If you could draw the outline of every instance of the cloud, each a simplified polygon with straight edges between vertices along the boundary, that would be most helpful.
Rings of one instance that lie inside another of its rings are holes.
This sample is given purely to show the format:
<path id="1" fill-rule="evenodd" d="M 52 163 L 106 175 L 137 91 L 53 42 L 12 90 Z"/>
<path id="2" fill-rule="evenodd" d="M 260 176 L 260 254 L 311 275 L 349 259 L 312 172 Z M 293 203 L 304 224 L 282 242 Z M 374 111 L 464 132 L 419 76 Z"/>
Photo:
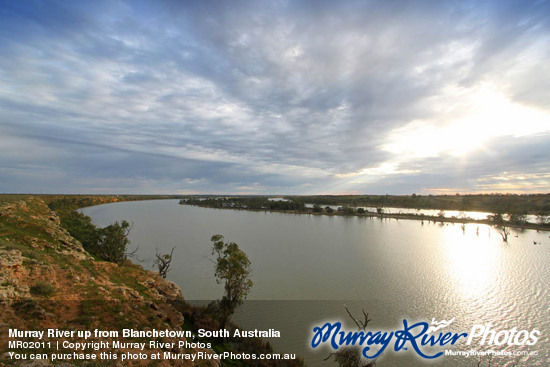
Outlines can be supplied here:
<path id="1" fill-rule="evenodd" d="M 0 56 L 0 191 L 71 192 L 180 192 L 314 193 L 327 192 L 409 193 L 450 187 L 471 192 L 489 190 L 487 180 L 508 171 L 537 179 L 537 190 L 549 192 L 550 182 L 542 173 L 549 171 L 547 152 L 550 132 L 547 79 L 550 54 L 548 4 L 536 1 L 432 2 L 257 2 L 179 1 L 85 2 L 6 2 L 1 13 Z"/>

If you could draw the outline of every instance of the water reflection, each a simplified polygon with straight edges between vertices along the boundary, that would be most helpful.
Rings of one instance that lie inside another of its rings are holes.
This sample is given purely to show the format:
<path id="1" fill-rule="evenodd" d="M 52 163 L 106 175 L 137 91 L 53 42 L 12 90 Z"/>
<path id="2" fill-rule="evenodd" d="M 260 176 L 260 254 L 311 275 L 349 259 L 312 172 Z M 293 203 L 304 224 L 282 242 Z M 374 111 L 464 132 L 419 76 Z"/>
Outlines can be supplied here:
<path id="1" fill-rule="evenodd" d="M 443 243 L 446 249 L 445 253 L 446 269 L 451 278 L 450 281 L 460 293 L 462 298 L 472 299 L 488 298 L 489 294 L 493 291 L 499 280 L 499 272 L 502 244 L 498 243 L 487 235 L 481 236 L 476 235 L 478 225 L 466 225 L 464 231 L 458 226 L 446 226 L 441 229 L 441 234 Z M 488 228 L 482 228 L 484 231 Z"/>
<path id="2" fill-rule="evenodd" d="M 316 216 L 209 209 L 177 205 L 177 200 L 110 204 L 85 209 L 100 226 L 125 218 L 135 224 L 131 233 L 132 244 L 140 247 L 140 258 L 154 258 L 155 250 L 168 251 L 177 244 L 174 263 L 168 278 L 180 285 L 187 299 L 216 299 L 224 290 L 214 281 L 212 265 L 209 261 L 211 235 L 221 233 L 227 239 L 238 243 L 252 261 L 254 287 L 249 300 L 277 300 L 277 302 L 253 302 L 261 307 L 243 306 L 243 314 L 234 316 L 242 326 L 252 328 L 273 326 L 284 331 L 284 337 L 273 341 L 278 351 L 303 354 L 311 366 L 334 366 L 331 362 L 322 362 L 326 354 L 313 353 L 305 348 L 311 325 L 328 320 L 348 320 L 343 304 L 360 311 L 364 307 L 373 319 L 372 327 L 393 329 L 405 317 L 416 320 L 447 319 L 455 318 L 454 329 L 469 331 L 474 324 L 492 323 L 496 329 L 510 329 L 517 326 L 520 330 L 538 328 L 544 332 L 535 349 L 541 352 L 532 362 L 550 366 L 550 357 L 542 352 L 549 342 L 550 320 L 548 284 L 550 280 L 550 250 L 549 233 L 529 230 L 512 234 L 508 244 L 489 226 L 474 224 L 446 224 L 408 220 Z M 406 353 L 388 353 L 379 363 L 385 367 L 398 366 L 422 366 L 426 363 Z M 472 361 L 459 357 L 447 358 L 437 365 L 470 366 Z M 503 365 L 511 360 L 495 360 L 494 365 Z M 514 346 L 505 346 L 516 351 Z"/>

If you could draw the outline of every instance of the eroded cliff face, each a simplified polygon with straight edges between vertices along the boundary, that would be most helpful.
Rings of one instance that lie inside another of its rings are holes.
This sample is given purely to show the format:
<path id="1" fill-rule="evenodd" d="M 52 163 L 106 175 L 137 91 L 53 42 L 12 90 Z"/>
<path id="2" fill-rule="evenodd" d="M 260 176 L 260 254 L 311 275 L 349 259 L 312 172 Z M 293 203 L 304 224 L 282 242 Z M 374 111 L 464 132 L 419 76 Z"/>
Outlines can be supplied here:
<path id="1" fill-rule="evenodd" d="M 162 278 L 157 274 L 128 262 L 122 265 L 96 260 L 82 248 L 81 244 L 62 228 L 58 217 L 40 198 L 30 197 L 22 201 L 0 205 L 0 365 L 29 365 L 30 361 L 16 362 L 8 358 L 8 329 L 29 330 L 43 330 L 49 328 L 68 330 L 120 330 L 128 328 L 138 330 L 181 330 L 184 319 L 182 315 L 172 304 L 182 301 L 181 291 L 175 284 Z M 180 366 L 195 365 L 192 361 L 160 360 L 155 366 Z M 127 362 L 113 361 L 100 365 L 150 365 L 152 360 Z M 180 350 L 176 347 L 169 350 L 148 349 L 144 352 L 149 354 L 167 351 L 192 353 L 199 350 Z M 202 361 L 204 366 L 217 365 L 215 361 Z M 169 338 L 159 338 L 163 342 L 175 342 Z M 111 350 L 120 353 L 125 350 Z M 209 349 L 201 352 L 212 353 Z"/>

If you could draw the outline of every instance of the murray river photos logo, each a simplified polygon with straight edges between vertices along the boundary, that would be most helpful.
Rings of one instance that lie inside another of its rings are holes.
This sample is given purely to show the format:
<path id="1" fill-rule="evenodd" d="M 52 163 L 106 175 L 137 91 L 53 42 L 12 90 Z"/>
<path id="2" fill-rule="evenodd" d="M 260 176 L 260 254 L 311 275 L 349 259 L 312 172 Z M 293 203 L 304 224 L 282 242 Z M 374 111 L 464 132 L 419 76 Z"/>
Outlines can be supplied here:
<path id="1" fill-rule="evenodd" d="M 332 349 L 337 350 L 342 347 L 351 346 L 362 346 L 362 355 L 366 358 L 372 359 L 378 357 L 387 349 L 393 348 L 395 352 L 411 350 L 421 357 L 428 359 L 434 359 L 443 355 L 444 351 L 428 352 L 426 348 L 451 346 L 463 341 L 468 345 L 479 343 L 479 345 L 514 345 L 518 346 L 527 345 L 531 346 L 536 344 L 540 335 L 540 331 L 536 329 L 531 331 L 519 330 L 515 327 L 507 330 L 495 330 L 490 323 L 483 325 L 474 325 L 469 333 L 442 331 L 454 322 L 454 318 L 449 321 L 445 320 L 437 321 L 433 318 L 431 324 L 423 321 L 412 324 L 407 319 L 403 319 L 403 328 L 395 331 L 349 331 L 343 330 L 341 322 L 328 322 L 321 326 L 314 326 L 311 347 L 316 348 L 322 345 L 329 345 Z"/>

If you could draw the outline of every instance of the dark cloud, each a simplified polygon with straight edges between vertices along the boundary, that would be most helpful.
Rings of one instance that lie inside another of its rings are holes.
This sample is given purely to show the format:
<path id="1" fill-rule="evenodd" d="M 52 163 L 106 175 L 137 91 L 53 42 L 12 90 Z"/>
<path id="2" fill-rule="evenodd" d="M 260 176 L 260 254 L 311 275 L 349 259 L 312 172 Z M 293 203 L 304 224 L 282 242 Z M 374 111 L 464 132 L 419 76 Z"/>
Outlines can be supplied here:
<path id="1" fill-rule="evenodd" d="M 467 191 L 490 190 L 490 179 L 508 173 L 537 181 L 537 191 L 549 190 L 547 150 L 550 128 L 548 104 L 549 4 L 538 1 L 494 1 L 472 2 L 395 1 L 293 2 L 223 1 L 29 2 L 2 2 L 0 9 L 0 132 L 0 191 L 73 192 L 197 192 L 296 193 L 341 192 L 407 193 L 449 188 Z M 470 136 L 478 143 L 457 155 L 461 141 L 467 147 Z"/>

